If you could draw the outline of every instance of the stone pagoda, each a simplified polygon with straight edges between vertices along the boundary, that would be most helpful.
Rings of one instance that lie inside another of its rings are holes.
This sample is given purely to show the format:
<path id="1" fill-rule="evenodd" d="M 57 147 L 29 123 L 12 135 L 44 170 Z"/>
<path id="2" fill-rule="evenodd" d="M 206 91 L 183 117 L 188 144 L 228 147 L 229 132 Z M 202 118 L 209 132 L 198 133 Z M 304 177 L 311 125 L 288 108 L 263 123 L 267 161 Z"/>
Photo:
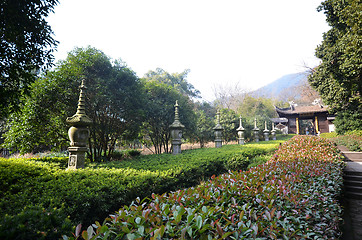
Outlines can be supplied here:
<path id="1" fill-rule="evenodd" d="M 259 142 L 259 128 L 257 126 L 257 120 L 255 117 L 254 122 L 254 126 L 253 133 L 254 131 L 255 142 Z"/>
<path id="2" fill-rule="evenodd" d="M 217 114 L 217 123 L 215 127 L 213 128 L 215 136 L 215 148 L 221 148 L 222 146 L 222 133 L 224 129 L 221 125 L 220 122 L 220 112 L 218 109 Z"/>
<path id="3" fill-rule="evenodd" d="M 244 145 L 244 132 L 245 130 L 242 125 L 242 119 L 240 115 L 239 120 L 239 128 L 236 129 L 238 134 L 238 144 L 243 145 Z"/>
<path id="4" fill-rule="evenodd" d="M 92 120 L 86 115 L 85 110 L 85 99 L 84 92 L 86 88 L 84 84 L 84 80 L 83 79 L 80 88 L 80 93 L 77 110 L 76 114 L 71 117 L 67 117 L 66 121 L 70 126 L 68 133 L 70 140 L 69 154 L 68 169 L 73 169 L 84 168 L 85 158 L 85 154 L 88 150 L 87 146 L 89 137 L 89 131 L 87 127 L 92 123 Z"/>
<path id="5" fill-rule="evenodd" d="M 175 109 L 175 118 L 173 123 L 169 126 L 171 131 L 172 144 L 173 154 L 180 154 L 181 152 L 181 145 L 182 131 L 185 126 L 179 121 L 179 115 L 178 108 L 179 106 L 177 101 L 176 99 L 176 104 L 174 105 Z"/>
<path id="6" fill-rule="evenodd" d="M 274 124 L 274 122 L 272 122 L 272 131 L 271 129 L 272 140 L 276 140 L 276 132 Z"/>

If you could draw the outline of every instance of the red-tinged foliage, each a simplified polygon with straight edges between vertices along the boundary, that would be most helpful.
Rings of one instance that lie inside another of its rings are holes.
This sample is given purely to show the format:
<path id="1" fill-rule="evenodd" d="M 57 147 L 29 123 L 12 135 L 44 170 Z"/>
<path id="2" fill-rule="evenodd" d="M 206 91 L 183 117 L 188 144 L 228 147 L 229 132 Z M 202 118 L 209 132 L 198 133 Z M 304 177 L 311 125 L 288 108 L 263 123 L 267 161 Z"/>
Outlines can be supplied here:
<path id="1" fill-rule="evenodd" d="M 208 181 L 196 187 L 181 190 L 169 194 L 157 195 L 152 195 L 152 200 L 146 199 L 141 202 L 138 198 L 130 206 L 126 206 L 119 210 L 114 216 L 105 220 L 103 224 L 98 223 L 94 224 L 87 229 L 89 239 L 235 239 L 254 238 L 281 239 L 338 239 L 340 235 L 339 226 L 342 214 L 342 209 L 338 202 L 338 198 L 341 192 L 343 163 L 336 147 L 329 141 L 315 137 L 297 136 L 281 146 L 272 159 L 266 164 L 255 167 L 243 172 L 231 172 L 212 178 Z"/>

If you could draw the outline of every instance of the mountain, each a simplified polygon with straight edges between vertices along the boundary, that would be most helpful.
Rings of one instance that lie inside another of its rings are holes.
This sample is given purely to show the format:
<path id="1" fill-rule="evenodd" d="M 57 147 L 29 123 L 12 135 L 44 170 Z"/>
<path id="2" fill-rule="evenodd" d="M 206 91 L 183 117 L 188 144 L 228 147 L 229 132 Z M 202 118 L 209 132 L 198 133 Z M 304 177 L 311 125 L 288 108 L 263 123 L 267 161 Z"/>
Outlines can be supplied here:
<path id="1" fill-rule="evenodd" d="M 252 92 L 253 97 L 260 97 L 273 98 L 279 100 L 286 101 L 290 99 L 297 99 L 301 97 L 301 93 L 300 90 L 301 86 L 307 83 L 307 78 L 309 74 L 308 72 L 302 72 L 296 73 L 286 75 L 274 81 L 269 84 Z"/>

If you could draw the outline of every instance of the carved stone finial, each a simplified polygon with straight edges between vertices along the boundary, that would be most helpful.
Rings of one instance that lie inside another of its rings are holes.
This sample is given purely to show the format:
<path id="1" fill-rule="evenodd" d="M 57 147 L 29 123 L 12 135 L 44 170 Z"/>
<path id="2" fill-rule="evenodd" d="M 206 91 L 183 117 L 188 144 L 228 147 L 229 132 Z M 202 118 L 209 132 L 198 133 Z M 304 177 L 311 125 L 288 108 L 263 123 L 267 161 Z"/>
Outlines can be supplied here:
<path id="1" fill-rule="evenodd" d="M 212 129 L 217 130 L 221 130 L 225 129 L 221 126 L 220 121 L 220 112 L 218 109 L 216 117 L 217 121 L 217 123 L 215 127 Z"/>
<path id="2" fill-rule="evenodd" d="M 265 121 L 265 127 L 264 132 L 269 132 L 269 130 L 267 128 L 267 121 Z"/>
<path id="3" fill-rule="evenodd" d="M 179 114 L 178 110 L 179 104 L 178 106 L 178 102 L 176 99 L 176 102 L 174 106 L 175 108 L 175 120 L 179 120 Z"/>
<path id="4" fill-rule="evenodd" d="M 86 88 L 84 83 L 84 79 L 83 78 L 80 88 L 80 97 L 79 95 L 78 105 L 77 109 L 76 114 L 71 117 L 68 117 L 66 120 L 67 123 L 72 126 L 87 126 L 91 124 L 92 122 L 92 120 L 86 115 L 85 110 L 85 95 L 84 97 L 85 91 L 84 91 Z"/>
<path id="5" fill-rule="evenodd" d="M 245 130 L 242 125 L 242 118 L 240 115 L 239 120 L 239 128 L 235 129 L 238 131 L 242 131 Z"/>
<path id="6" fill-rule="evenodd" d="M 175 117 L 174 121 L 170 126 L 171 129 L 176 128 L 177 128 L 181 129 L 185 127 L 179 120 L 179 111 L 178 109 L 179 107 L 177 99 L 176 102 L 174 106 L 175 108 Z"/>
<path id="7" fill-rule="evenodd" d="M 257 120 L 255 116 L 254 123 L 254 129 L 252 130 L 257 131 L 260 129 L 257 127 Z"/>

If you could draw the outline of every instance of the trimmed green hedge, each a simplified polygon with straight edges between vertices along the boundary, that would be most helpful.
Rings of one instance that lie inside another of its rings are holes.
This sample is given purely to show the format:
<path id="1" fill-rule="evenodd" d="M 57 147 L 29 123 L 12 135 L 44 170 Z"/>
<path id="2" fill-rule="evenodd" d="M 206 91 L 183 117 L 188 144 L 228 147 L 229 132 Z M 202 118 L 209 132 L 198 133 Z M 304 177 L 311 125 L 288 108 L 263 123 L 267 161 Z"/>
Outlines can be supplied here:
<path id="1" fill-rule="evenodd" d="M 297 136 L 290 141 L 282 145 L 270 161 L 244 172 L 233 171 L 215 178 L 198 186 L 162 195 L 152 194 L 152 200 L 146 199 L 142 201 L 138 198 L 131 204 L 122 208 L 109 217 L 101 225 L 98 221 L 81 233 L 80 228 L 74 233 L 75 237 L 63 236 L 63 239 L 74 239 L 78 238 L 89 239 L 338 239 L 341 235 L 339 228 L 343 211 L 338 201 L 343 183 L 343 170 L 344 164 L 341 156 L 335 145 L 328 141 L 317 137 Z"/>
<path id="2" fill-rule="evenodd" d="M 74 226 L 80 223 L 87 225 L 99 219 L 103 219 L 111 212 L 139 197 L 143 198 L 149 196 L 153 193 L 162 193 L 196 185 L 202 180 L 225 172 L 230 169 L 246 169 L 251 159 L 259 155 L 274 151 L 280 142 L 272 141 L 262 147 L 255 147 L 235 145 L 224 146 L 220 149 L 202 149 L 186 151 L 179 155 L 164 154 L 160 155 L 141 156 L 123 161 L 98 164 L 88 164 L 86 168 L 75 171 L 65 169 L 68 158 L 6 159 L 0 158 L 0 198 L 0 239 L 29 239 L 25 236 L 40 239 L 54 239 L 71 230 L 70 220 Z"/>

